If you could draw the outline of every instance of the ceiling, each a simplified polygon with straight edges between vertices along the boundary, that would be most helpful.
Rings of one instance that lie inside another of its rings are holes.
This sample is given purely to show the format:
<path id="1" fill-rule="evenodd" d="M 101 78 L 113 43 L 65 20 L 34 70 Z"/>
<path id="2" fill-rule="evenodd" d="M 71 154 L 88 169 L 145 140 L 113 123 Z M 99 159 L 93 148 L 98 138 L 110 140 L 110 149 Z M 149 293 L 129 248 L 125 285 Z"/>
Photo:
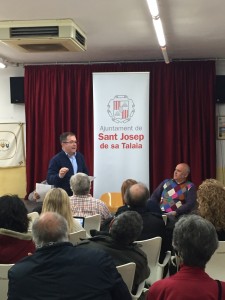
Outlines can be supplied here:
<path id="1" fill-rule="evenodd" d="M 151 17 L 147 5 L 146 0 L 110 0 L 41 0 L 35 1 L 19 0 L 21 1 L 9 0 L 5 1 L 1 0 L 0 21 L 11 20 L 63 19 L 68 18 L 73 19 L 87 35 L 87 51 L 83 52 L 31 53 L 22 53 L 0 42 L 0 57 L 3 57 L 12 62 L 24 64 L 49 63 L 67 63 L 121 61 L 140 61 L 163 60 L 162 53 L 157 41 L 154 30 Z M 167 52 L 170 60 L 199 59 L 225 59 L 225 0 L 158 0 L 160 15 L 162 20 L 167 43 Z"/>

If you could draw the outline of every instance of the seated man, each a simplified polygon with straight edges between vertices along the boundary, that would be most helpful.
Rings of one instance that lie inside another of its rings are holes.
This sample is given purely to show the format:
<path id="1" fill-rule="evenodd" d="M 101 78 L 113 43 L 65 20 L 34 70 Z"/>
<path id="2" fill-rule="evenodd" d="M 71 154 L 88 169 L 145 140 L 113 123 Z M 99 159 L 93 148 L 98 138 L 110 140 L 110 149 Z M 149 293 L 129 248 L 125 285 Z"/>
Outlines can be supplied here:
<path id="1" fill-rule="evenodd" d="M 91 249 L 86 249 L 82 247 L 74 247 L 68 240 L 68 228 L 66 220 L 58 214 L 53 212 L 47 212 L 42 214 L 39 218 L 35 220 L 32 229 L 34 241 L 37 249 L 34 254 L 16 263 L 9 271 L 9 281 L 8 300 L 16 300 L 21 299 L 26 300 L 37 299 L 35 300 L 51 299 L 58 300 L 65 299 L 72 300 L 76 299 L 105 300 L 131 299 L 130 293 L 118 272 L 110 256 L 103 251 Z"/>
<path id="2" fill-rule="evenodd" d="M 171 249 L 171 240 L 167 239 L 166 232 L 166 227 L 161 215 L 156 213 L 152 213 L 147 210 L 146 204 L 149 197 L 149 192 L 148 187 L 141 183 L 130 186 L 126 191 L 125 196 L 125 201 L 127 204 L 127 210 L 132 211 L 136 211 L 141 215 L 143 222 L 143 229 L 137 239 L 138 240 L 143 240 L 153 238 L 158 236 L 162 237 L 162 245 L 161 249 L 160 262 L 162 262 L 165 256 L 166 251 Z M 120 214 L 121 209 L 119 208 L 116 215 Z"/>
<path id="3" fill-rule="evenodd" d="M 182 216 L 175 225 L 173 236 L 173 246 L 182 263 L 180 270 L 174 275 L 165 279 L 155 282 L 150 288 L 147 296 L 147 300 L 156 300 L 179 299 L 185 300 L 198 299 L 209 299 L 214 300 L 221 299 L 225 299 L 225 282 L 221 282 L 222 288 L 222 294 L 220 298 L 218 296 L 218 291 L 219 289 L 217 281 L 209 277 L 204 270 L 207 262 L 208 262 L 218 246 L 218 240 L 216 231 L 213 225 L 208 221 L 197 215 Z"/>
<path id="4" fill-rule="evenodd" d="M 138 285 L 142 282 L 149 276 L 150 272 L 148 265 L 147 259 L 145 253 L 140 249 L 138 245 L 134 242 L 141 233 L 143 226 L 143 222 L 141 216 L 136 212 L 132 211 L 128 211 L 121 214 L 112 220 L 110 227 L 110 231 L 108 236 L 101 234 L 84 241 L 79 244 L 78 247 L 82 245 L 92 249 L 102 249 L 112 256 L 114 262 L 117 266 L 131 262 L 136 263 L 136 269 L 134 281 L 133 286 L 133 292 L 135 295 Z"/>
<path id="5" fill-rule="evenodd" d="M 150 206 L 152 201 L 158 203 L 160 203 L 161 209 L 163 212 L 177 217 L 181 215 L 189 213 L 196 208 L 196 189 L 193 183 L 187 180 L 190 170 L 189 166 L 185 163 L 181 163 L 176 166 L 174 173 L 173 179 L 166 179 L 162 182 L 159 185 L 152 194 L 147 204 L 147 207 Z"/>
<path id="6" fill-rule="evenodd" d="M 102 223 L 107 219 L 111 217 L 110 211 L 109 210 L 105 203 L 98 199 L 93 198 L 91 194 L 90 195 L 91 184 L 91 180 L 89 176 L 83 173 L 78 173 L 74 175 L 73 175 L 70 180 L 70 185 L 73 192 L 73 196 L 70 197 L 71 203 L 71 207 L 73 215 L 76 216 L 84 217 L 91 216 L 96 214 L 100 214 L 101 216 L 101 221 Z"/>

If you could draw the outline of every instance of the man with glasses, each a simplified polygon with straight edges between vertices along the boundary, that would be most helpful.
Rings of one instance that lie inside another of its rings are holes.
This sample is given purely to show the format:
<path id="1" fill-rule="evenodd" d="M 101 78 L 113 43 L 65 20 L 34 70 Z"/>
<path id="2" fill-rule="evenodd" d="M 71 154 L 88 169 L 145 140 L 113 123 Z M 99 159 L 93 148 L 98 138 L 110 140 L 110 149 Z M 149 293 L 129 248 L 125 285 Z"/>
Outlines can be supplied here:
<path id="1" fill-rule="evenodd" d="M 77 140 L 75 134 L 71 132 L 65 132 L 60 135 L 60 142 L 63 149 L 51 159 L 49 164 L 47 176 L 47 180 L 48 184 L 53 185 L 57 187 L 63 188 L 68 194 L 70 197 L 72 194 L 70 187 L 70 177 L 75 174 L 79 172 L 84 173 L 88 175 L 88 169 L 87 169 L 84 157 L 81 153 L 77 151 Z"/>

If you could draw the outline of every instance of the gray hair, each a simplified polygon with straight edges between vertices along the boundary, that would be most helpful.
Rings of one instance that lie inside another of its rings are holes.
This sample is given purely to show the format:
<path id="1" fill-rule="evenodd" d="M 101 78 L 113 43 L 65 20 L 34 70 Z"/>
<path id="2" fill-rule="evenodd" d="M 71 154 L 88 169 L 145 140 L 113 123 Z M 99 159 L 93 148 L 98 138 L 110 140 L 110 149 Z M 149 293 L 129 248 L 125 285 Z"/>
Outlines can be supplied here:
<path id="1" fill-rule="evenodd" d="M 89 194 L 91 185 L 91 181 L 88 175 L 84 173 L 76 173 L 75 175 L 71 176 L 70 181 L 70 185 L 71 189 L 75 195 L 85 195 Z"/>
<path id="2" fill-rule="evenodd" d="M 139 213 L 138 213 L 134 211 L 126 211 L 115 218 L 112 224 L 110 229 L 110 233 L 113 239 L 123 244 L 127 245 L 135 241 L 140 235 L 142 231 L 143 227 L 143 222 L 142 218 Z"/>
<path id="3" fill-rule="evenodd" d="M 127 188 L 124 198 L 125 199 L 125 203 L 132 207 L 142 207 L 146 206 L 146 203 L 149 198 L 150 194 L 149 195 L 149 190 L 145 184 L 141 183 L 137 183 Z"/>
<path id="4" fill-rule="evenodd" d="M 175 250 L 182 259 L 184 264 L 188 266 L 192 266 L 204 268 L 206 264 L 210 259 L 212 255 L 218 247 L 218 240 L 217 233 L 214 226 L 208 221 L 197 215 L 188 215 L 181 217 L 175 225 L 173 233 L 173 246 Z"/>
<path id="5" fill-rule="evenodd" d="M 68 225 L 66 219 L 57 213 L 55 212 L 47 212 L 42 214 L 41 215 L 41 216 L 35 220 L 33 224 L 32 229 L 33 240 L 36 246 L 36 248 L 41 248 L 41 247 L 57 243 L 63 242 L 67 242 L 68 240 Z"/>

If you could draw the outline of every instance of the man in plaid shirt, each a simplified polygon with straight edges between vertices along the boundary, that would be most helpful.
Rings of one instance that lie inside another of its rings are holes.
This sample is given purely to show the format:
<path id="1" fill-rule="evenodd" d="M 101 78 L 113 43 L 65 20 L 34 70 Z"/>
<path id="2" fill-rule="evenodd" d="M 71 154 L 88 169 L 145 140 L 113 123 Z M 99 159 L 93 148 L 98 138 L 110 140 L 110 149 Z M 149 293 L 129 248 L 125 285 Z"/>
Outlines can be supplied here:
<path id="1" fill-rule="evenodd" d="M 93 198 L 91 194 L 90 195 L 91 181 L 89 177 L 89 176 L 83 173 L 78 173 L 74 175 L 73 175 L 70 180 L 70 185 L 73 192 L 73 196 L 70 197 L 71 203 L 71 207 L 73 215 L 76 216 L 84 217 L 91 216 L 96 214 L 100 214 L 101 216 L 101 223 L 102 223 L 107 219 L 112 217 L 108 208 L 105 204 L 105 203 L 98 199 Z"/>

